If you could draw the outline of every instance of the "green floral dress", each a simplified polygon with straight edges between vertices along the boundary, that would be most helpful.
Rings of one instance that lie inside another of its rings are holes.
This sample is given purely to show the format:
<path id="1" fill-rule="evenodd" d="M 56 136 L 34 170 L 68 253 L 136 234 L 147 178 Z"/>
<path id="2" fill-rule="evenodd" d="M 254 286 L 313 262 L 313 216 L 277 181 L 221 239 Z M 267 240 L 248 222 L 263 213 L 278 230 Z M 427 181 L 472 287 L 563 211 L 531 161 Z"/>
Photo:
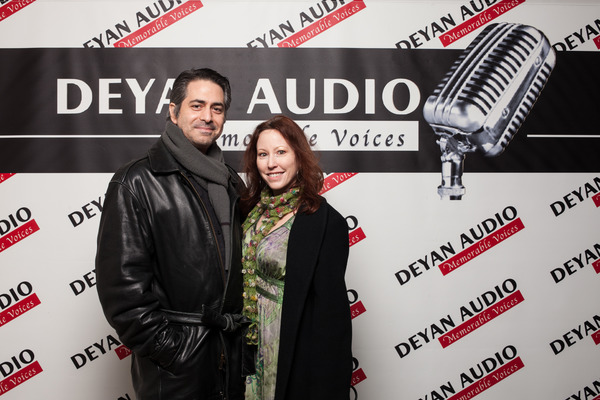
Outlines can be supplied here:
<path id="1" fill-rule="evenodd" d="M 286 265 L 286 259 L 289 235 L 295 217 L 293 216 L 281 226 L 275 229 L 260 241 L 257 247 L 257 278 L 256 283 L 258 299 L 257 303 L 258 309 L 258 331 L 259 335 L 256 374 L 248 377 L 246 383 L 246 400 L 274 400 L 279 349 L 281 315 Z M 244 238 L 244 243 L 248 242 L 256 229 L 256 224 L 248 230 Z"/>

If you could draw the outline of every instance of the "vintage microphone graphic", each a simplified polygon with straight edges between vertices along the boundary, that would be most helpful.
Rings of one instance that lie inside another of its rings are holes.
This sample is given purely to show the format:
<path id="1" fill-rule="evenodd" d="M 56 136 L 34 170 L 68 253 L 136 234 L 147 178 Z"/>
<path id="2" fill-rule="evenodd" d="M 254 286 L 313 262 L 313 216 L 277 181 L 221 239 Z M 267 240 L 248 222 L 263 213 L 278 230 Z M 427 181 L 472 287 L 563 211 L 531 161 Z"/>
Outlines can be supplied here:
<path id="1" fill-rule="evenodd" d="M 465 153 L 478 151 L 487 156 L 497 156 L 503 151 L 522 124 L 544 87 L 555 64 L 556 56 L 549 42 L 542 32 L 532 27 L 514 23 L 499 23 L 489 25 L 478 35 L 455 62 L 442 81 L 427 100 L 423 110 L 425 119 L 439 137 L 442 166 L 442 183 L 437 189 L 441 198 L 459 200 L 465 192 L 462 180 Z"/>

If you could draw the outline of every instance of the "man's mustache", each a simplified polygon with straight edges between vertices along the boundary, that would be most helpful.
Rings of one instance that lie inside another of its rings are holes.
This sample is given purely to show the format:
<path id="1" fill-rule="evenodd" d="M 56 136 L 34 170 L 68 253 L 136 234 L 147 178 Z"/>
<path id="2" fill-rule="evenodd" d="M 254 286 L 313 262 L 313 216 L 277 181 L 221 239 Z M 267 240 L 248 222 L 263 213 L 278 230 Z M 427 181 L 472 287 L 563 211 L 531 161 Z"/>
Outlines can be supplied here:
<path id="1" fill-rule="evenodd" d="M 203 123 L 196 123 L 193 125 L 195 129 L 196 128 L 209 128 L 214 130 L 215 129 L 215 125 L 211 123 L 207 123 L 201 122 Z"/>

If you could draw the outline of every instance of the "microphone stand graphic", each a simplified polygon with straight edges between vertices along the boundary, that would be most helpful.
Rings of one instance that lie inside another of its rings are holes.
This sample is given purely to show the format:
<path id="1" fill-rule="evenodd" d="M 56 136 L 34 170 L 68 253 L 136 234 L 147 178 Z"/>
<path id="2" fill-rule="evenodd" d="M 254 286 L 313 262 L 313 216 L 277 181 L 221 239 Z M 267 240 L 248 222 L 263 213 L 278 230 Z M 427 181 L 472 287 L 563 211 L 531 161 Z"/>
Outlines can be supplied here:
<path id="1" fill-rule="evenodd" d="M 556 62 L 556 56 L 548 40 L 539 30 L 525 25 L 509 23 L 490 24 L 479 34 L 454 63 L 442 81 L 427 100 L 423 110 L 424 117 L 439 138 L 437 142 L 440 146 L 442 166 L 442 181 L 437 191 L 442 199 L 460 200 L 466 191 L 462 183 L 462 178 L 466 153 L 478 151 L 489 157 L 501 154 L 520 127 L 543 89 Z"/>
<path id="2" fill-rule="evenodd" d="M 448 198 L 453 200 L 457 199 L 460 200 L 466 191 L 462 183 L 463 167 L 466 153 L 475 150 L 462 141 L 457 140 L 455 136 L 441 134 L 441 138 L 436 142 L 439 144 L 441 152 L 442 169 L 441 176 L 442 174 L 441 184 L 438 188 L 438 193 L 442 199 Z"/>

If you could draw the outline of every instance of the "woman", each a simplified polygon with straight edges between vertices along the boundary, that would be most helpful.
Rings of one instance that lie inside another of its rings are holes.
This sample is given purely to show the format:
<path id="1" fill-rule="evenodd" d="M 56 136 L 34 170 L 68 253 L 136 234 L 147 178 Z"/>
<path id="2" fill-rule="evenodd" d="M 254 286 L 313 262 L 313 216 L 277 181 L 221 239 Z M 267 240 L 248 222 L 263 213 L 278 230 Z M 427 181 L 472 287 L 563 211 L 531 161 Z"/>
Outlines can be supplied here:
<path id="1" fill-rule="evenodd" d="M 302 130 L 294 121 L 284 116 L 277 116 L 258 125 L 252 135 L 244 157 L 247 189 L 242 196 L 242 208 L 249 213 L 244 225 L 243 260 L 245 315 L 252 320 L 246 339 L 249 345 L 256 345 L 255 374 L 247 377 L 246 400 L 349 399 L 352 368 L 351 341 L 351 318 L 344 278 L 349 249 L 348 229 L 344 218 L 319 195 L 323 182 L 323 174 Z"/>

